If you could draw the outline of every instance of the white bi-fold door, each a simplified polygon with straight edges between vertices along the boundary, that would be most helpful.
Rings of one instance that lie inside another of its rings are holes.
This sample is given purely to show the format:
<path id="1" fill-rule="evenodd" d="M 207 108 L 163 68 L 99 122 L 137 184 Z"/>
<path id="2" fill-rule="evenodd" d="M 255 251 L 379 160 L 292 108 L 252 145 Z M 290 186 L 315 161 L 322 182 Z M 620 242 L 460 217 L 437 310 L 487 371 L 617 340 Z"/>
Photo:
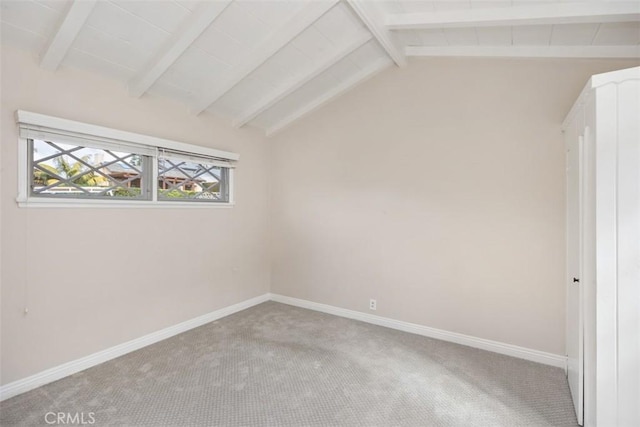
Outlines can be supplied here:
<path id="1" fill-rule="evenodd" d="M 575 125 L 567 134 L 567 255 L 566 289 L 567 293 L 567 344 L 566 348 L 568 363 L 567 373 L 569 385 L 573 400 L 578 423 L 583 425 L 584 375 L 584 319 L 582 287 L 580 282 L 582 274 L 582 247 L 583 243 L 582 234 L 583 230 L 582 209 L 583 198 L 581 174 L 582 168 L 583 138 L 580 130 Z"/>

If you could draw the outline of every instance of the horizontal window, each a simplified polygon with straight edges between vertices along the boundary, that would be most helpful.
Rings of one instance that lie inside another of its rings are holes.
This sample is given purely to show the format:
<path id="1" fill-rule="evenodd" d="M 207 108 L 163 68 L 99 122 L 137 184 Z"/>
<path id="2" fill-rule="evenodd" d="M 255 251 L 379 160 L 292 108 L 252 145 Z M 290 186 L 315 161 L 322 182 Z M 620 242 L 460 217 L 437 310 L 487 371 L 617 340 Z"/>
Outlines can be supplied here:
<path id="1" fill-rule="evenodd" d="M 21 139 L 20 149 L 21 167 L 18 203 L 22 206 L 39 205 L 48 206 L 77 205 L 106 206 L 112 204 L 122 206 L 184 206 L 196 204 L 200 206 L 229 205 L 232 201 L 232 183 L 236 154 L 90 125 L 20 111 L 17 113 Z M 78 127 L 82 127 L 83 133 L 77 132 Z M 85 133 L 92 130 L 96 133 Z"/>

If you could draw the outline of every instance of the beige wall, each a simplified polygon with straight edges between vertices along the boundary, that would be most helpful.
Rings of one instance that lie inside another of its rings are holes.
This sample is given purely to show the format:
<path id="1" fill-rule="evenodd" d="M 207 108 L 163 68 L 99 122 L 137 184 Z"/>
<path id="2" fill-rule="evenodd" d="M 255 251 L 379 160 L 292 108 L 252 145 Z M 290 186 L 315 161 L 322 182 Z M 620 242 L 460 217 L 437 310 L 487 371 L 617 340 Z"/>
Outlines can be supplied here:
<path id="1" fill-rule="evenodd" d="M 378 300 L 378 315 L 564 355 L 565 300 L 564 151 L 560 124 L 591 74 L 633 66 L 638 61 L 455 59 L 412 60 L 407 69 L 390 69 L 277 136 L 272 141 L 272 292 L 366 312 L 370 297 Z"/>
<path id="2" fill-rule="evenodd" d="M 120 83 L 85 72 L 63 68 L 54 73 L 40 69 L 32 55 L 2 46 L 0 185 L 2 385 L 271 290 L 281 294 L 367 312 L 368 298 L 377 298 L 379 315 L 556 353 L 564 352 L 564 160 L 560 122 L 590 74 L 630 66 L 631 62 L 502 60 L 413 60 L 408 69 L 388 71 L 266 142 L 258 131 L 238 131 L 208 115 L 192 117 L 181 104 L 153 97 L 132 99 Z M 241 153 L 236 184 L 237 205 L 231 209 L 21 209 L 15 204 L 17 139 L 14 110 L 22 109 Z"/>
<path id="3" fill-rule="evenodd" d="M 186 107 L 170 101 L 148 97 L 139 100 L 129 97 L 122 84 L 86 72 L 62 68 L 55 73 L 40 69 L 34 57 L 2 45 L 1 127 L 2 169 L 1 213 L 2 223 L 1 249 L 2 271 L 1 308 L 2 380 L 4 384 L 232 304 L 263 294 L 269 290 L 269 260 L 267 250 L 267 171 L 265 139 L 256 131 L 238 131 L 206 114 L 196 117 L 189 114 Z M 237 170 L 236 193 L 237 205 L 231 209 L 20 209 L 15 202 L 17 183 L 16 158 L 17 138 L 14 113 L 17 108 L 240 153 L 241 159 Z"/>

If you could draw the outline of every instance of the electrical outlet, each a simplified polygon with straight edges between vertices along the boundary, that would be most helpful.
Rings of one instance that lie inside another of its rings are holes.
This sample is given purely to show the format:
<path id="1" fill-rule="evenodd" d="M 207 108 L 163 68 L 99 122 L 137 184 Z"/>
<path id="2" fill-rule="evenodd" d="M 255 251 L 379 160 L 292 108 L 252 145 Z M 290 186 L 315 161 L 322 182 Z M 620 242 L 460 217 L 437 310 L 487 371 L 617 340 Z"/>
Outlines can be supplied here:
<path id="1" fill-rule="evenodd" d="M 370 303 L 369 306 L 370 310 L 376 310 L 377 308 L 377 303 L 375 299 L 370 299 Z"/>

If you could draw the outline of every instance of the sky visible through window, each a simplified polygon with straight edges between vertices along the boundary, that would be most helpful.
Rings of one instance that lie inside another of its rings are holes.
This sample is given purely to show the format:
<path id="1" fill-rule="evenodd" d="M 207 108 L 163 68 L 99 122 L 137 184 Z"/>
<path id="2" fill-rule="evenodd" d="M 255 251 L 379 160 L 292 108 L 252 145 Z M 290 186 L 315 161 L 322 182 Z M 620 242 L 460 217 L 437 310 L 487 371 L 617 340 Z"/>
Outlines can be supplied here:
<path id="1" fill-rule="evenodd" d="M 48 143 L 42 140 L 34 140 L 34 145 L 33 156 L 35 161 L 60 153 L 60 151 Z M 73 152 L 73 155 L 82 159 L 88 157 L 88 163 L 92 165 L 97 165 L 96 160 L 99 160 L 100 157 L 106 150 L 84 147 L 81 149 Z M 63 150 L 70 150 L 78 146 L 75 145 L 65 144 L 55 142 L 55 146 L 59 147 Z M 55 158 L 42 162 L 42 163 L 56 167 Z M 114 154 L 119 157 L 123 157 L 131 153 L 111 151 Z"/>

